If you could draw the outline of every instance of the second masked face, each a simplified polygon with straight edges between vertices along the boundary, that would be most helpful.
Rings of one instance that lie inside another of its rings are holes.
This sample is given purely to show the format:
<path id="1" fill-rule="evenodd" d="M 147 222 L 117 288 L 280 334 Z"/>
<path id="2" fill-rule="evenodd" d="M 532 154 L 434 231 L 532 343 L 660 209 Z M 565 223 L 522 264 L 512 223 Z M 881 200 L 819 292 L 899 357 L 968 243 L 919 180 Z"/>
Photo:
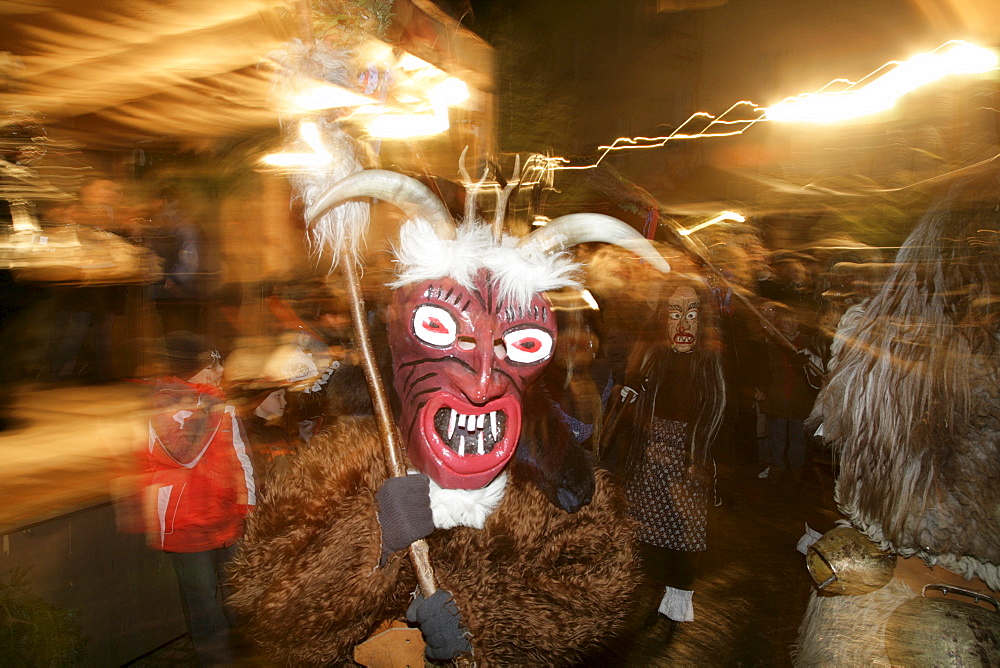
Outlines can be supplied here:
<path id="1" fill-rule="evenodd" d="M 674 291 L 668 301 L 668 334 L 674 351 L 684 353 L 693 351 L 697 342 L 700 319 L 700 302 L 696 291 L 688 286 L 682 286 Z"/>
<path id="2" fill-rule="evenodd" d="M 556 339 L 555 320 L 546 299 L 539 295 L 525 308 L 498 302 L 485 271 L 478 276 L 473 290 L 467 290 L 449 278 L 427 281 L 395 291 L 389 314 L 389 343 L 393 356 L 394 385 L 402 405 L 400 422 L 411 464 L 446 489 L 476 489 L 485 486 L 499 474 L 513 456 L 521 430 L 521 402 L 526 384 L 536 377 L 551 358 Z"/>

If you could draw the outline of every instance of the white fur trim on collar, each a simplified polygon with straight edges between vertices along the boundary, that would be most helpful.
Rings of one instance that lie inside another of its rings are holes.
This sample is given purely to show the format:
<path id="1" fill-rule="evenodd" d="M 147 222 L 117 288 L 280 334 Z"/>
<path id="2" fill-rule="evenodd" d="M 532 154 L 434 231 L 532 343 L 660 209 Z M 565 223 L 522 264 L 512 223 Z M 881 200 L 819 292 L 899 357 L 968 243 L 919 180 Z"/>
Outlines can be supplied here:
<path id="1" fill-rule="evenodd" d="M 507 473 L 502 473 L 484 488 L 473 490 L 443 489 L 430 479 L 430 502 L 435 527 L 439 529 L 448 529 L 460 526 L 482 529 L 487 519 L 503 499 L 507 482 Z"/>

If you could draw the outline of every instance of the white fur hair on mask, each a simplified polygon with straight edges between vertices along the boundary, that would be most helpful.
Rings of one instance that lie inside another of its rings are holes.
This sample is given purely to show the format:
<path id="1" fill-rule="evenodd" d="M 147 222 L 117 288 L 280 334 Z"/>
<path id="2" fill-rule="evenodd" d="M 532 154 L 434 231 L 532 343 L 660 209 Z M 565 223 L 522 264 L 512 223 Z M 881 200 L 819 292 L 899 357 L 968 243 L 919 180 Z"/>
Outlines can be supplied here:
<path id="1" fill-rule="evenodd" d="M 395 251 L 398 265 L 397 279 L 388 286 L 395 289 L 406 285 L 448 276 L 467 289 L 471 289 L 477 272 L 485 268 L 490 272 L 500 300 L 508 300 L 520 305 L 527 305 L 534 296 L 540 292 L 567 287 L 578 287 L 577 275 L 578 267 L 566 253 L 548 254 L 531 249 L 516 247 L 517 238 L 505 236 L 498 247 L 493 240 L 490 226 L 480 223 L 459 225 L 455 240 L 440 239 L 426 221 L 412 219 L 402 225 Z"/>
<path id="2" fill-rule="evenodd" d="M 284 48 L 270 53 L 269 58 L 276 67 L 271 95 L 276 105 L 283 105 L 297 93 L 320 82 L 332 84 L 350 90 L 356 85 L 357 77 L 352 52 L 334 49 L 321 43 L 307 45 L 294 39 Z M 318 118 L 314 122 L 317 136 L 312 141 L 319 141 L 328 158 L 325 163 L 309 163 L 296 168 L 287 168 L 295 197 L 308 206 L 317 201 L 328 188 L 346 177 L 363 169 L 362 160 L 365 150 L 342 126 L 338 120 Z M 343 252 L 355 258 L 364 241 L 369 225 L 369 205 L 359 201 L 348 201 L 334 207 L 310 225 L 307 235 L 311 253 L 316 258 L 326 252 L 333 267 L 337 266 Z M 283 151 L 321 159 L 316 146 L 306 139 L 302 130 L 304 121 L 296 114 L 281 119 L 287 135 Z"/>

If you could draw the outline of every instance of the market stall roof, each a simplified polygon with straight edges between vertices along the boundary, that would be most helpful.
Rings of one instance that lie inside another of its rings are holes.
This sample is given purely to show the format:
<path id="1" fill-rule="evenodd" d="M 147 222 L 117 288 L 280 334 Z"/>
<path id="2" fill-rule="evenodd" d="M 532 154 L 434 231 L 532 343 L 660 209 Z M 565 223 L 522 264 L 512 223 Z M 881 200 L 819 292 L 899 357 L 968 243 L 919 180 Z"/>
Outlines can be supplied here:
<path id="1" fill-rule="evenodd" d="M 276 113 L 268 105 L 270 69 L 261 65 L 267 53 L 300 34 L 296 4 L 279 0 L 0 0 L 0 109 L 31 114 L 47 126 L 94 147 L 132 146 L 139 142 L 195 142 L 214 137 L 240 135 L 277 125 Z M 394 10 L 406 23 L 395 27 L 397 47 L 422 51 L 416 55 L 444 69 L 464 69 L 480 88 L 490 85 L 490 72 L 481 65 L 489 60 L 466 55 L 489 47 L 453 22 L 427 0 L 404 0 Z M 441 39 L 422 44 L 436 29 L 464 42 L 462 50 Z"/>
<path id="2" fill-rule="evenodd" d="M 0 106 L 36 115 L 47 125 L 78 135 L 89 145 L 114 145 L 171 136 L 190 138 L 233 133 L 275 124 L 274 113 L 267 109 L 268 73 L 258 67 L 262 56 L 292 36 L 296 25 L 280 13 L 278 3 L 265 0 L 210 2 L 179 0 L 165 3 L 152 0 L 114 0 L 91 3 L 68 0 L 0 1 L 0 42 L 10 54 L 5 71 L 6 84 L 0 96 Z"/>

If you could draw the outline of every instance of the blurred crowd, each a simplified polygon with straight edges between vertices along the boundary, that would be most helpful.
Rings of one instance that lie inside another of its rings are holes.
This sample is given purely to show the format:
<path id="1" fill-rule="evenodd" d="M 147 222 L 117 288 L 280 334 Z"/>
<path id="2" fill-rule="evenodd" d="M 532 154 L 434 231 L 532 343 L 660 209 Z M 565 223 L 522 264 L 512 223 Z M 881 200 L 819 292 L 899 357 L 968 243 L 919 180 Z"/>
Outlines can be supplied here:
<path id="1" fill-rule="evenodd" d="M 165 186 L 143 200 L 126 200 L 121 183 L 98 177 L 85 183 L 75 201 L 43 210 L 39 228 L 44 235 L 61 228 L 98 229 L 153 255 L 156 269 L 135 280 L 16 284 L 20 295 L 6 310 L 6 338 L 33 342 L 5 372 L 6 379 L 98 383 L 127 379 L 149 383 L 153 415 L 128 524 L 148 534 L 152 545 L 171 554 L 185 600 L 195 645 L 207 662 L 229 662 L 231 615 L 215 597 L 246 517 L 273 478 L 333 420 L 372 413 L 349 318 L 349 304 L 338 276 L 303 275 L 253 284 L 219 285 L 206 264 L 205 234 L 186 211 L 183 191 Z M 720 480 L 751 467 L 763 483 L 799 483 L 812 451 L 804 424 L 835 352 L 838 321 L 873 296 L 885 268 L 879 251 L 844 237 L 805 249 L 767 248 L 760 230 L 750 223 L 720 223 L 688 236 L 674 236 L 663 222 L 658 248 L 673 268 L 663 276 L 642 259 L 612 246 L 589 244 L 575 250 L 585 271 L 583 288 L 550 295 L 560 324 L 557 345 L 541 380 L 566 427 L 593 462 L 615 472 L 623 482 L 632 516 L 644 527 L 640 534 L 649 575 L 667 594 L 652 611 L 679 622 L 693 618 L 691 591 L 698 553 L 706 551 L 708 511 L 726 490 Z M 367 315 L 377 351 L 388 361 L 383 327 L 390 268 L 374 259 L 366 274 Z M 159 489 L 157 498 L 145 498 L 143 489 Z"/>
<path id="2" fill-rule="evenodd" d="M 105 177 L 86 179 L 73 199 L 36 203 L 30 223 L 20 225 L 10 216 L 0 217 L 2 237 L 3 341 L 16 353 L 5 360 L 1 376 L 5 382 L 102 383 L 123 379 L 154 378 L 166 368 L 164 336 L 179 329 L 206 335 L 225 356 L 247 341 L 276 336 L 285 328 L 302 326 L 286 303 L 308 310 L 316 289 L 327 290 L 308 270 L 293 277 L 263 278 L 256 282 L 225 282 L 220 279 L 220 248 L 191 205 L 191 189 L 172 183 L 124 183 Z M 335 287 L 328 290 L 331 302 L 325 319 L 315 312 L 306 316 L 326 340 L 340 341 L 346 320 L 333 314 L 341 310 Z"/>
<path id="3" fill-rule="evenodd" d="M 767 248 L 760 229 L 750 223 L 720 223 L 685 238 L 685 244 L 665 243 L 659 246 L 674 268 L 667 278 L 611 247 L 584 250 L 588 271 L 588 289 L 601 307 L 583 316 L 594 355 L 588 365 L 594 377 L 589 393 L 600 395 L 606 411 L 608 376 L 613 387 L 627 384 L 628 358 L 649 327 L 655 337 L 664 335 L 666 322 L 655 317 L 680 275 L 707 294 L 700 304 L 701 344 L 714 347 L 720 359 L 726 407 L 710 448 L 717 463 L 729 469 L 755 463 L 762 478 L 776 483 L 785 476 L 798 481 L 806 460 L 806 437 L 801 428 L 828 369 L 838 322 L 851 309 L 859 309 L 873 295 L 888 267 L 880 250 L 846 238 L 830 239 L 809 248 Z M 667 230 L 663 238 L 675 236 Z"/>
<path id="4" fill-rule="evenodd" d="M 100 230 L 151 254 L 153 270 L 127 280 L 18 281 L 5 269 L 3 337 L 18 352 L 4 363 L 3 381 L 80 382 L 98 383 L 127 378 L 153 379 L 166 370 L 165 336 L 183 330 L 206 337 L 225 359 L 235 353 L 239 377 L 226 380 L 235 387 L 257 373 L 246 360 L 289 345 L 286 339 L 297 336 L 316 358 L 320 375 L 328 358 L 344 359 L 352 344 L 347 301 L 338 281 L 306 274 L 251 284 L 222 284 L 207 258 L 206 235 L 185 207 L 184 191 L 172 184 L 129 196 L 121 183 L 109 178 L 92 178 L 82 185 L 76 199 L 41 209 L 37 232 L 55 240 L 64 228 Z M 712 449 L 717 460 L 726 464 L 760 463 L 760 476 L 772 480 L 801 474 L 806 439 L 800 428 L 829 363 L 837 324 L 844 313 L 863 304 L 871 295 L 885 269 L 880 251 L 847 238 L 831 239 L 803 249 L 767 248 L 760 230 L 752 224 L 722 222 L 684 238 L 680 245 L 661 222 L 662 251 L 680 274 L 701 285 L 712 295 L 711 304 L 701 304 L 702 313 L 713 313 L 725 388 L 725 410 Z M 603 418 L 615 387 L 624 385 L 629 356 L 645 327 L 658 327 L 652 320 L 670 282 L 618 249 L 584 246 L 577 251 L 586 268 L 587 301 L 579 295 L 554 295 L 564 321 L 555 360 L 548 373 L 551 391 L 559 397 L 582 440 L 599 456 Z M 375 310 L 385 293 L 380 281 L 389 268 L 370 269 L 367 285 Z"/>
<path id="5" fill-rule="evenodd" d="M 845 237 L 824 240 L 813 245 L 794 249 L 766 247 L 758 230 L 746 223 L 727 223 L 703 230 L 693 242 L 701 248 L 708 279 L 719 310 L 727 397 L 725 416 L 714 450 L 717 461 L 734 466 L 757 460 L 762 478 L 776 483 L 785 473 L 798 482 L 806 459 L 807 439 L 802 427 L 829 366 L 832 345 L 839 320 L 850 308 L 859 309 L 874 294 L 886 272 L 881 251 Z"/>

